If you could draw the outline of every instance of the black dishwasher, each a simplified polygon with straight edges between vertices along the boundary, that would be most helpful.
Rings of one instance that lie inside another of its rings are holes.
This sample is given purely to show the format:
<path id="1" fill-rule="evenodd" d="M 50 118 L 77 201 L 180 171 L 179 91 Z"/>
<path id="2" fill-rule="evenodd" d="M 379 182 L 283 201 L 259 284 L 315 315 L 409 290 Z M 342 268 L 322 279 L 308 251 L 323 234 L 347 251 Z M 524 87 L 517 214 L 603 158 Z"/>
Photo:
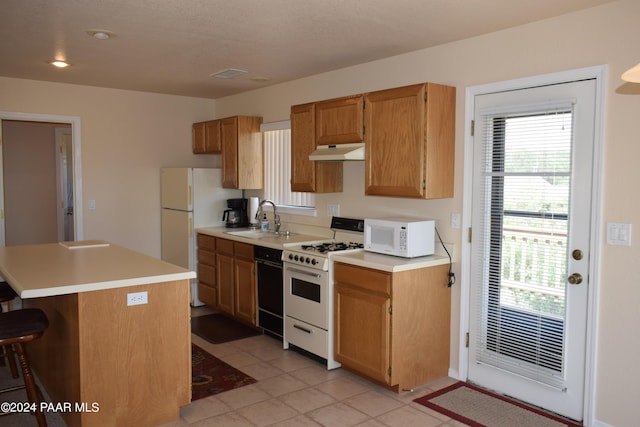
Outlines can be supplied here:
<path id="1" fill-rule="evenodd" d="M 283 316 L 283 291 L 282 250 L 264 247 L 255 245 L 254 254 L 256 263 L 258 299 L 258 326 L 264 329 L 266 334 L 276 337 L 282 338 L 284 325 Z"/>

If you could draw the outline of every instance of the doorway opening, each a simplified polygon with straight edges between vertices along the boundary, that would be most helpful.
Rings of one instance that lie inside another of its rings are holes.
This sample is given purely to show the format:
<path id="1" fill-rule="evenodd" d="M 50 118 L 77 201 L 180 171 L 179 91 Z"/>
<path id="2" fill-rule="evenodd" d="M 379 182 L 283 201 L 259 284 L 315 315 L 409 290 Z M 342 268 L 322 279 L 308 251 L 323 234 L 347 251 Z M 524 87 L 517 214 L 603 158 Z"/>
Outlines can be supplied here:
<path id="1" fill-rule="evenodd" d="M 0 112 L 0 126 L 2 141 L 2 148 L 0 155 L 0 246 L 9 245 L 47 243 L 69 240 L 81 240 L 83 235 L 83 227 L 81 191 L 80 119 L 76 117 L 6 112 Z"/>

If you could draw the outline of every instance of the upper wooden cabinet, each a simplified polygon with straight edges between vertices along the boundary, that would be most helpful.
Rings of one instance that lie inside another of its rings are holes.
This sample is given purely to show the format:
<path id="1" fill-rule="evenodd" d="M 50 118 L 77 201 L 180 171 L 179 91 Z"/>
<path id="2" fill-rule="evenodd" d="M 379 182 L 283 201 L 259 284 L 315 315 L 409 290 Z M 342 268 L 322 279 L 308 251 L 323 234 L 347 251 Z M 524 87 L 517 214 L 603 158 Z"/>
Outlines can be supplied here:
<path id="1" fill-rule="evenodd" d="M 260 131 L 261 117 L 235 116 L 219 120 L 221 124 L 223 188 L 250 189 L 259 189 L 263 187 L 263 156 L 262 135 Z"/>
<path id="2" fill-rule="evenodd" d="M 386 90 L 366 94 L 364 118 L 366 132 L 365 139 L 366 148 L 365 163 L 365 194 L 370 195 L 392 196 L 429 199 L 453 197 L 455 129 L 455 88 L 431 83 L 421 84 Z"/>
<path id="3" fill-rule="evenodd" d="M 363 95 L 358 95 L 323 101 L 315 103 L 315 133 L 316 145 L 328 145 L 348 143 L 362 142 L 364 138 L 363 129 Z"/>
<path id="4" fill-rule="evenodd" d="M 309 156 L 316 148 L 315 127 L 315 114 L 316 104 L 310 103 L 291 107 L 291 191 L 304 192 L 342 192 L 342 177 L 343 169 L 342 162 L 335 161 L 327 162 L 318 162 L 309 160 Z"/>
<path id="5" fill-rule="evenodd" d="M 208 121 L 195 123 L 192 126 L 192 150 L 194 154 L 218 154 L 222 152 L 221 137 L 221 125 L 220 120 L 212 120 Z"/>

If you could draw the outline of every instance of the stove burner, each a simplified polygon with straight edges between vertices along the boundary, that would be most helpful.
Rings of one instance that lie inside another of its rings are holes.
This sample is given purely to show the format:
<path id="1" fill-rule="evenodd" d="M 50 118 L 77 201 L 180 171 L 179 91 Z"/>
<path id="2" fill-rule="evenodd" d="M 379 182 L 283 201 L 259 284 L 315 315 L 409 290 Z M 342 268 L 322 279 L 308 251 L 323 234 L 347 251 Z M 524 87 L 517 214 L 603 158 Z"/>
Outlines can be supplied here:
<path id="1" fill-rule="evenodd" d="M 320 253 L 332 252 L 351 249 L 357 249 L 365 247 L 363 244 L 352 242 L 347 243 L 341 242 L 332 242 L 330 243 L 325 243 L 310 245 L 301 245 L 301 249 L 308 251 L 316 251 Z"/>

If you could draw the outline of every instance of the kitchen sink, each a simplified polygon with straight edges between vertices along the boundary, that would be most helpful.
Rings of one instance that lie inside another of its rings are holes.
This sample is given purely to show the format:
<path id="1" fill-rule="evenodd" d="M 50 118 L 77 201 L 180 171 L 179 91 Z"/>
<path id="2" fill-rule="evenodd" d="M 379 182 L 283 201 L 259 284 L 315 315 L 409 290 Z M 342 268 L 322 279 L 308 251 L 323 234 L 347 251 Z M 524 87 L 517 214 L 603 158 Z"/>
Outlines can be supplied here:
<path id="1" fill-rule="evenodd" d="M 226 231 L 223 233 L 235 236 L 243 237 L 251 239 L 264 239 L 268 238 L 270 239 L 285 238 L 293 234 L 292 233 L 286 234 L 285 233 L 279 234 L 272 231 L 264 232 L 257 230 L 240 230 L 236 231 Z"/>

